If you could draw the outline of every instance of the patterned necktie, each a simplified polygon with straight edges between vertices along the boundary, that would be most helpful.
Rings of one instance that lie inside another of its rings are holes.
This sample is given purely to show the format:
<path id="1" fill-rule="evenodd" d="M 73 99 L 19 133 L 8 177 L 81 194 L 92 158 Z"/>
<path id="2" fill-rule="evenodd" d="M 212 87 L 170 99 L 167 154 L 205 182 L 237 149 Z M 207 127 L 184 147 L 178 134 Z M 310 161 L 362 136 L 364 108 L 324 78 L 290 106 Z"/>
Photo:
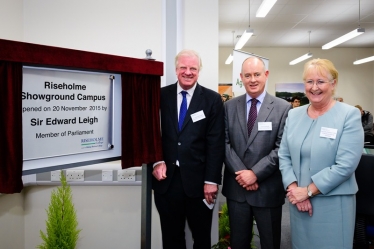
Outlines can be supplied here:
<path id="1" fill-rule="evenodd" d="M 183 94 L 183 99 L 180 107 L 179 120 L 178 125 L 179 131 L 180 131 L 183 125 L 184 119 L 186 115 L 187 109 L 187 101 L 186 96 L 187 92 L 185 91 L 181 91 L 182 96 Z"/>
<path id="2" fill-rule="evenodd" d="M 253 98 L 251 101 L 251 105 L 250 110 L 248 116 L 247 128 L 248 130 L 248 138 L 250 135 L 252 130 L 257 117 L 257 110 L 256 105 L 258 101 L 258 100 Z"/>

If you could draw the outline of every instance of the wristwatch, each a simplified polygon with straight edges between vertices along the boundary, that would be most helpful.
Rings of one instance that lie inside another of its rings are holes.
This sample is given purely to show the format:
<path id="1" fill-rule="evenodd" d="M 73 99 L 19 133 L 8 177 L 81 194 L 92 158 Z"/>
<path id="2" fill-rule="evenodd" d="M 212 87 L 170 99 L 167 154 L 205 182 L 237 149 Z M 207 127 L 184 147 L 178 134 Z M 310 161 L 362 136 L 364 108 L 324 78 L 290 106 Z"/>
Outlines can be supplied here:
<path id="1" fill-rule="evenodd" d="M 307 187 L 307 193 L 310 199 L 311 198 L 313 197 L 313 193 L 312 192 L 309 188 L 309 184 Z"/>

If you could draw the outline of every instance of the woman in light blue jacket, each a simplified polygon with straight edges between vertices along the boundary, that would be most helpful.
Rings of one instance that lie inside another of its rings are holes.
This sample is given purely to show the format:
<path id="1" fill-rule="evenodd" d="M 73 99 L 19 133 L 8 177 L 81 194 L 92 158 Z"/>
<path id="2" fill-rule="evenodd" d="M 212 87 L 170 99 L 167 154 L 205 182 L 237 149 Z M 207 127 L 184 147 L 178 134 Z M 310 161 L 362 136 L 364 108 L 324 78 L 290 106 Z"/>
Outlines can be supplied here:
<path id="1" fill-rule="evenodd" d="M 287 191 L 287 197 L 290 202 L 290 215 L 292 239 L 292 248 L 297 249 L 352 248 L 354 231 L 356 203 L 355 195 L 358 189 L 354 173 L 361 157 L 364 143 L 364 136 L 361 124 L 361 116 L 358 108 L 333 100 L 334 92 L 338 82 L 338 73 L 331 61 L 324 59 L 315 59 L 305 63 L 303 78 L 305 85 L 305 92 L 311 104 L 290 110 L 286 123 L 279 151 L 280 168 L 284 187 Z"/>

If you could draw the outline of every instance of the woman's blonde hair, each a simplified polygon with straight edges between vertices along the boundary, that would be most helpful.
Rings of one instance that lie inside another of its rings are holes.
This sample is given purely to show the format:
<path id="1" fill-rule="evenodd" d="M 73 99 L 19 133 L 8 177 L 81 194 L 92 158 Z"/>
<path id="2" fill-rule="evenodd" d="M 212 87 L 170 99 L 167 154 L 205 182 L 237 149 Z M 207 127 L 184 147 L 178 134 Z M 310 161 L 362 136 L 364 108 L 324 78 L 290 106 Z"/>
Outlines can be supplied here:
<path id="1" fill-rule="evenodd" d="M 337 86 L 338 82 L 338 72 L 337 70 L 331 61 L 326 59 L 322 59 L 318 58 L 319 59 L 313 59 L 305 63 L 304 67 L 303 78 L 303 82 L 304 80 L 305 82 L 307 73 L 312 69 L 316 69 L 319 74 L 329 79 L 330 80 L 335 80 L 335 87 Z M 333 94 L 335 93 L 335 89 L 334 88 Z M 328 74 L 326 76 L 326 70 Z"/>

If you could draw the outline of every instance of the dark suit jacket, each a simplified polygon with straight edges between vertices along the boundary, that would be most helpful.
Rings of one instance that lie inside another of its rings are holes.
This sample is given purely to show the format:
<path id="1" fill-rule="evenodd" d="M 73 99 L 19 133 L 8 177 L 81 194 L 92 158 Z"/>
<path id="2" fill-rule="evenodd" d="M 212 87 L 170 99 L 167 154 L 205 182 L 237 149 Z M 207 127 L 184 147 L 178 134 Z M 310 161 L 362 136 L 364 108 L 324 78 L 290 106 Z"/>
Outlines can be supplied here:
<path id="1" fill-rule="evenodd" d="M 260 207 L 276 207 L 284 204 L 285 195 L 282 183 L 281 175 L 279 168 L 278 150 L 280 145 L 286 118 L 291 107 L 289 103 L 284 100 L 277 98 L 266 93 L 265 97 L 258 114 L 256 122 L 249 138 L 248 137 L 246 115 L 246 95 L 239 96 L 225 103 L 226 149 L 224 181 L 222 193 L 229 199 L 240 202 L 247 201 L 250 205 Z M 250 169 L 256 174 L 259 187 L 257 191 L 248 191 L 239 185 L 235 178 L 235 172 L 244 169 Z M 258 122 L 272 122 L 272 131 L 258 131 Z"/>
<path id="2" fill-rule="evenodd" d="M 167 176 L 166 180 L 158 181 L 153 177 L 153 189 L 157 192 L 162 194 L 166 192 L 170 184 L 176 166 L 175 164 L 177 160 L 179 161 L 181 176 L 185 193 L 190 197 L 204 197 L 204 182 L 207 181 L 221 184 L 221 178 L 225 146 L 223 103 L 219 94 L 197 84 L 186 114 L 182 130 L 178 131 L 177 83 L 161 88 L 161 123 L 162 135 L 163 157 L 167 167 Z M 200 111 L 204 112 L 205 118 L 194 123 L 190 115 Z"/>

